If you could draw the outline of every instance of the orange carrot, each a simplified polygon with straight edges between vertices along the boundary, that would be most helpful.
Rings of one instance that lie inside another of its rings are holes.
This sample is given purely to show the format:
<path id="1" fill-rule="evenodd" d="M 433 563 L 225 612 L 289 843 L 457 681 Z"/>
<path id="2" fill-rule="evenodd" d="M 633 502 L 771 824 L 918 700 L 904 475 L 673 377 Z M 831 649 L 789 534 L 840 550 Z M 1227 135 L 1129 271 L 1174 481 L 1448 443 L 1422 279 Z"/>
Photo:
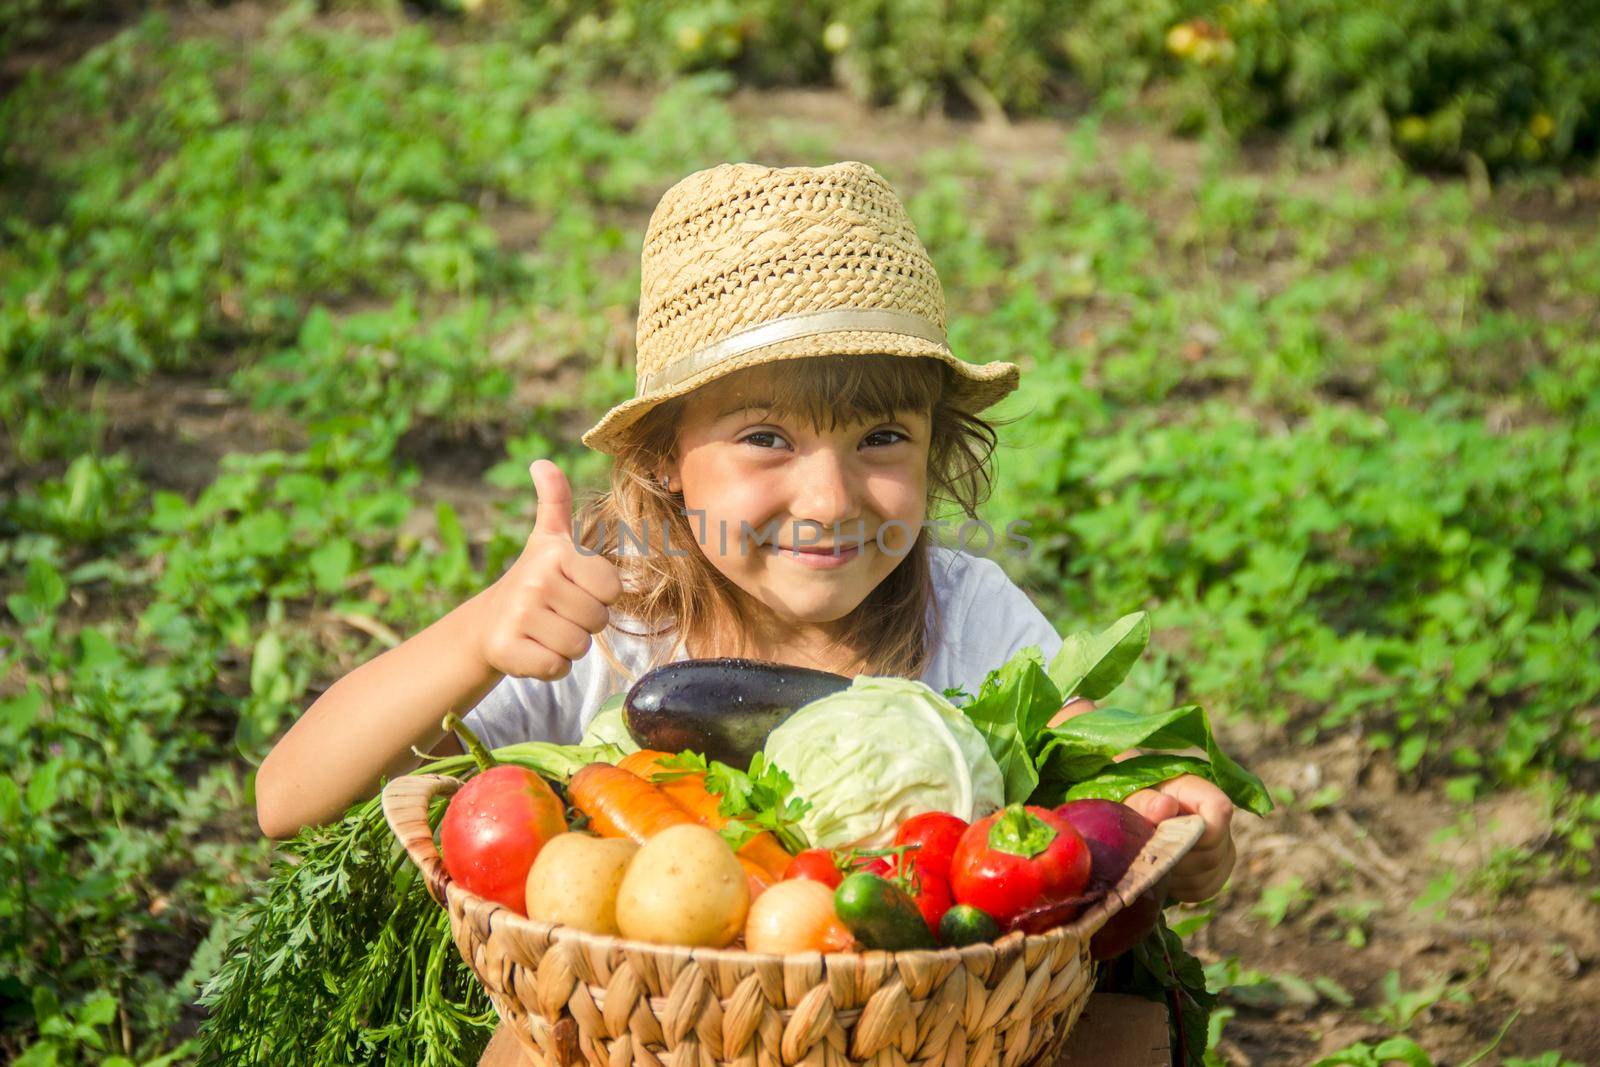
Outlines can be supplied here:
<path id="1" fill-rule="evenodd" d="M 648 779 L 659 770 L 658 762 L 671 756 L 665 752 L 646 749 L 642 749 L 627 755 L 615 765 L 637 776 Z"/>
<path id="2" fill-rule="evenodd" d="M 568 783 L 567 791 L 571 803 L 588 816 L 591 827 L 604 837 L 627 837 L 641 844 L 658 832 L 671 826 L 697 823 L 696 819 L 658 787 L 643 778 L 606 763 L 593 763 L 579 770 Z"/>
<path id="3" fill-rule="evenodd" d="M 572 804 L 587 816 L 591 827 L 603 837 L 626 837 L 641 844 L 656 833 L 673 825 L 704 823 L 682 807 L 660 787 L 641 776 L 606 763 L 593 763 L 579 770 L 567 784 L 567 794 Z M 741 853 L 737 858 L 745 872 L 752 900 L 768 887 L 782 878 Z"/>
<path id="4" fill-rule="evenodd" d="M 703 772 L 674 778 L 656 784 L 663 792 L 701 824 L 715 830 L 720 830 L 730 821 L 719 813 L 720 798 L 707 790 Z M 739 851 L 740 860 L 749 860 L 769 875 L 769 883 L 781 880 L 792 858 L 773 834 L 764 831 L 751 838 Z M 655 774 L 671 770 L 660 765 L 661 761 L 670 757 L 668 753 L 649 750 L 643 750 L 628 755 L 616 766 L 651 782 Z"/>
<path id="5" fill-rule="evenodd" d="M 750 896 L 752 902 L 768 888 L 780 880 L 746 856 L 739 854 L 737 858 L 745 872 Z"/>

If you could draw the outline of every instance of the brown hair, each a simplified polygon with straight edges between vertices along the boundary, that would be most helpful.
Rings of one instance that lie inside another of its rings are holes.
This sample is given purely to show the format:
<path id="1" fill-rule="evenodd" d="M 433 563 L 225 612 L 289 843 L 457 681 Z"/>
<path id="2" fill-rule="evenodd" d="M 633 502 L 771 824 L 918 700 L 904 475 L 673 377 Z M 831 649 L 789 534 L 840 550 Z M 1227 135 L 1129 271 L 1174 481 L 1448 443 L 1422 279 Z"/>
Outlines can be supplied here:
<path id="1" fill-rule="evenodd" d="M 662 403 L 629 429 L 628 439 L 616 452 L 609 489 L 578 510 L 580 544 L 587 550 L 605 554 L 624 574 L 624 594 L 612 607 L 613 629 L 643 637 L 670 638 L 692 650 L 716 649 L 719 655 L 748 655 L 750 622 L 732 584 L 701 551 L 679 494 L 668 492 L 655 478 L 677 445 L 677 429 L 687 398 L 679 397 Z M 770 374 L 763 393 L 778 414 L 807 418 L 814 427 L 889 418 L 906 409 L 930 414 L 927 515 L 937 517 L 943 504 L 954 504 L 970 519 L 990 493 L 997 425 L 952 405 L 956 373 L 939 361 L 924 357 L 856 355 L 811 357 L 764 365 L 784 372 Z M 928 528 L 923 528 L 896 568 L 844 619 L 836 649 L 852 652 L 853 672 L 919 678 L 929 661 L 926 626 L 932 593 Z M 648 532 L 648 551 L 623 551 L 622 530 Z M 619 675 L 629 677 L 607 642 L 608 629 L 595 643 Z M 624 631 L 615 624 L 619 613 L 639 622 L 640 631 Z M 670 529 L 671 553 L 654 536 Z M 671 654 L 667 644 L 653 654 L 662 662 Z"/>

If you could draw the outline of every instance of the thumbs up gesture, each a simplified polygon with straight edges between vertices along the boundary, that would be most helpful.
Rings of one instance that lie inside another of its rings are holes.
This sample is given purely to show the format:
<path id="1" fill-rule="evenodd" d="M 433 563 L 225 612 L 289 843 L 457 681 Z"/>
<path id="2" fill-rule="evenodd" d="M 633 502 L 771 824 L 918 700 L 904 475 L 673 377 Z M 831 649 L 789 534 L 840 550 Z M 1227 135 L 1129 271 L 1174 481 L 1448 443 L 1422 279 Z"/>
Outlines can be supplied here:
<path id="1" fill-rule="evenodd" d="M 485 593 L 486 608 L 480 633 L 480 652 L 487 666 L 504 674 L 552 681 L 567 675 L 573 661 L 588 653 L 593 635 L 606 628 L 610 607 L 620 596 L 623 588 L 617 567 L 605 557 L 580 553 L 573 538 L 572 490 L 563 472 L 554 463 L 541 459 L 531 464 L 530 473 L 538 499 L 535 525 L 518 559 Z"/>

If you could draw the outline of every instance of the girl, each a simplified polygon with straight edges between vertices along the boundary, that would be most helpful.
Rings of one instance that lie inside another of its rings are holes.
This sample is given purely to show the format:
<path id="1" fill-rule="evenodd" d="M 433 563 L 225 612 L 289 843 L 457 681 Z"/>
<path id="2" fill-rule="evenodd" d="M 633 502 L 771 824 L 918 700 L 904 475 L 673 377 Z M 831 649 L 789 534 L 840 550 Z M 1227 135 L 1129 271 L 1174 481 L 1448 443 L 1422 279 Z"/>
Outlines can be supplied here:
<path id="1" fill-rule="evenodd" d="M 973 518 L 988 490 L 995 431 L 977 414 L 1017 387 L 1013 363 L 968 364 L 946 347 L 942 287 L 899 199 L 872 167 L 850 161 L 814 169 L 724 165 L 691 175 L 665 193 L 650 221 L 643 247 L 635 397 L 609 412 L 582 440 L 615 458 L 609 491 L 574 516 L 571 490 L 559 467 L 542 459 L 529 468 L 538 499 L 535 526 L 518 560 L 498 581 L 410 639 L 352 672 L 324 693 L 270 753 L 256 779 L 262 831 L 278 837 L 329 819 L 416 763 L 412 748 L 458 751 L 438 726 L 446 711 L 471 708 L 466 720 L 492 747 L 530 738 L 575 743 L 605 698 L 654 665 L 686 657 L 743 656 L 852 674 L 895 674 L 976 693 L 985 673 L 1030 643 L 1051 658 L 1063 643 L 1046 619 L 992 559 L 937 546 L 927 519 L 944 502 Z M 1130 799 L 1154 821 L 1188 811 L 1204 816 L 1207 834 L 1172 874 L 1173 897 L 1204 900 L 1220 889 L 1233 865 L 1229 801 L 1211 784 L 1189 776 Z M 1089 709 L 1081 701 L 1062 709 L 1061 718 Z"/>

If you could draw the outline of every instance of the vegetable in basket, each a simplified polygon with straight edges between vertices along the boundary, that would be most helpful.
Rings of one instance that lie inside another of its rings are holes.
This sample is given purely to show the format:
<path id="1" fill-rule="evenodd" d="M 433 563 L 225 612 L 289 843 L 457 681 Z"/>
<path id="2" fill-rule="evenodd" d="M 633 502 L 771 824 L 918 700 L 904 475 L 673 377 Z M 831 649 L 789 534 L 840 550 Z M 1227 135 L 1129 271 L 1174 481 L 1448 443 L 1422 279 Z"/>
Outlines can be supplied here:
<path id="1" fill-rule="evenodd" d="M 743 869 L 723 839 L 714 831 L 695 823 L 674 825 L 654 835 L 641 846 L 623 876 L 617 895 L 616 918 L 623 937 L 670 945 L 723 947 L 733 942 L 744 928 L 751 898 Z"/>
<path id="2" fill-rule="evenodd" d="M 915 850 L 908 854 L 918 866 L 948 879 L 956 847 L 969 824 L 966 820 L 946 812 L 928 812 L 914 816 L 900 825 L 895 837 L 896 846 L 910 846 Z"/>
<path id="3" fill-rule="evenodd" d="M 865 948 L 890 951 L 936 948 L 935 940 L 915 901 L 892 881 L 876 875 L 858 871 L 847 876 L 834 892 L 835 908 L 839 917 Z"/>
<path id="4" fill-rule="evenodd" d="M 571 832 L 558 835 L 546 844 L 530 869 L 526 883 L 526 914 L 530 919 L 566 925 L 596 934 L 615 935 L 619 933 L 616 911 L 617 898 L 624 873 L 640 847 L 636 842 L 625 838 L 602 838 Z"/>
<path id="5" fill-rule="evenodd" d="M 812 805 L 799 824 L 813 845 L 823 847 L 888 845 L 902 821 L 922 812 L 945 811 L 969 820 L 1000 808 L 1005 796 L 1000 770 L 980 733 L 956 706 L 922 682 L 900 678 L 861 676 L 847 689 L 808 703 L 770 734 L 763 752 L 767 760 L 789 776 L 797 793 Z"/>
<path id="6" fill-rule="evenodd" d="M 893 868 L 894 875 L 904 886 L 905 890 L 915 903 L 930 932 L 937 936 L 943 916 L 954 903 L 952 890 L 948 877 L 906 855 L 899 858 Z"/>
<path id="7" fill-rule="evenodd" d="M 844 873 L 832 850 L 816 848 L 804 850 L 793 857 L 783 876 L 784 881 L 802 879 L 814 881 L 832 890 L 843 881 Z"/>
<path id="8" fill-rule="evenodd" d="M 568 796 L 574 806 L 588 817 L 590 827 L 604 837 L 625 837 L 643 846 L 667 829 L 683 825 L 701 826 L 700 820 L 676 802 L 659 786 L 618 766 L 595 762 L 574 775 L 568 787 Z M 753 897 L 779 878 L 752 859 L 740 856 L 733 861 L 742 868 L 748 880 L 747 890 Z"/>
<path id="9" fill-rule="evenodd" d="M 751 905 L 745 929 L 745 946 L 751 952 L 781 954 L 801 952 L 846 952 L 855 946 L 855 939 L 835 911 L 834 892 L 824 884 L 805 877 L 779 883 L 764 893 Z"/>
<path id="10" fill-rule="evenodd" d="M 1069 822 L 1047 809 L 1015 804 L 972 824 L 961 836 L 952 860 L 951 883 L 957 901 L 982 909 L 1004 927 L 1028 911 L 1078 897 L 1086 886 L 1090 875 L 1090 855 L 1087 845 Z"/>
<path id="11" fill-rule="evenodd" d="M 1069 821 L 1085 840 L 1091 855 L 1091 872 L 1087 893 L 1094 897 L 1107 892 L 1117 884 L 1155 832 L 1155 826 L 1138 812 L 1122 803 L 1101 799 L 1087 798 L 1069 802 L 1057 808 L 1055 813 Z M 1091 939 L 1091 955 L 1097 959 L 1110 959 L 1126 951 L 1152 931 L 1158 923 L 1166 891 L 1165 878 L 1114 914 Z"/>
<path id="12" fill-rule="evenodd" d="M 755 660 L 723 657 L 665 664 L 642 675 L 626 693 L 625 720 L 630 737 L 642 747 L 672 752 L 691 751 L 743 769 L 761 749 L 772 731 L 803 705 L 849 686 L 849 678 L 828 672 Z"/>
<path id="13" fill-rule="evenodd" d="M 720 809 L 726 797 L 709 792 L 707 787 L 708 771 L 684 771 L 677 766 L 681 761 L 667 753 L 650 750 L 640 750 L 625 757 L 617 766 L 655 784 L 672 800 L 691 814 L 699 823 L 721 832 L 731 821 Z M 766 880 L 769 884 L 783 878 L 792 858 L 771 832 L 761 831 L 747 834 L 737 832 L 738 841 L 729 840 L 741 858 L 757 865 L 769 876 Z"/>
<path id="14" fill-rule="evenodd" d="M 588 724 L 579 743 L 584 746 L 611 745 L 626 754 L 638 751 L 640 747 L 628 731 L 624 716 L 625 693 L 616 693 L 602 702 L 595 716 Z"/>
<path id="15" fill-rule="evenodd" d="M 944 915 L 939 926 L 939 941 L 947 947 L 959 947 L 997 940 L 1001 935 L 1002 931 L 994 919 L 982 910 L 966 904 L 954 904 Z"/>
<path id="16" fill-rule="evenodd" d="M 1192 704 L 1162 712 L 1140 712 L 1105 706 L 1051 727 L 1049 721 L 1070 696 L 1099 701 L 1115 692 L 1143 651 L 1151 633 L 1148 614 L 1139 612 L 1123 617 L 1101 632 L 1071 633 L 1048 666 L 1037 646 L 1025 648 L 987 675 L 976 697 L 966 697 L 961 708 L 982 734 L 1005 777 L 1007 801 L 1053 806 L 1075 799 L 1098 798 L 1121 801 L 1137 791 L 1186 774 L 1196 774 L 1216 784 L 1239 809 L 1265 816 L 1273 807 L 1262 781 L 1221 751 L 1204 710 Z M 1116 962 L 1117 988 L 1165 1000 L 1173 1007 L 1174 1043 L 1194 1063 L 1204 1056 L 1209 1012 L 1216 999 L 1205 987 L 1202 968 L 1158 917 L 1156 928 Z M 1127 750 L 1140 750 L 1136 757 L 1118 760 Z"/>
<path id="17" fill-rule="evenodd" d="M 457 731 L 480 770 L 451 799 L 440 826 L 440 849 L 449 876 L 474 893 L 524 915 L 528 873 L 546 842 L 567 830 L 564 805 L 539 773 L 513 764 L 497 764 L 476 736 L 452 715 L 445 719 L 445 729 Z"/>

